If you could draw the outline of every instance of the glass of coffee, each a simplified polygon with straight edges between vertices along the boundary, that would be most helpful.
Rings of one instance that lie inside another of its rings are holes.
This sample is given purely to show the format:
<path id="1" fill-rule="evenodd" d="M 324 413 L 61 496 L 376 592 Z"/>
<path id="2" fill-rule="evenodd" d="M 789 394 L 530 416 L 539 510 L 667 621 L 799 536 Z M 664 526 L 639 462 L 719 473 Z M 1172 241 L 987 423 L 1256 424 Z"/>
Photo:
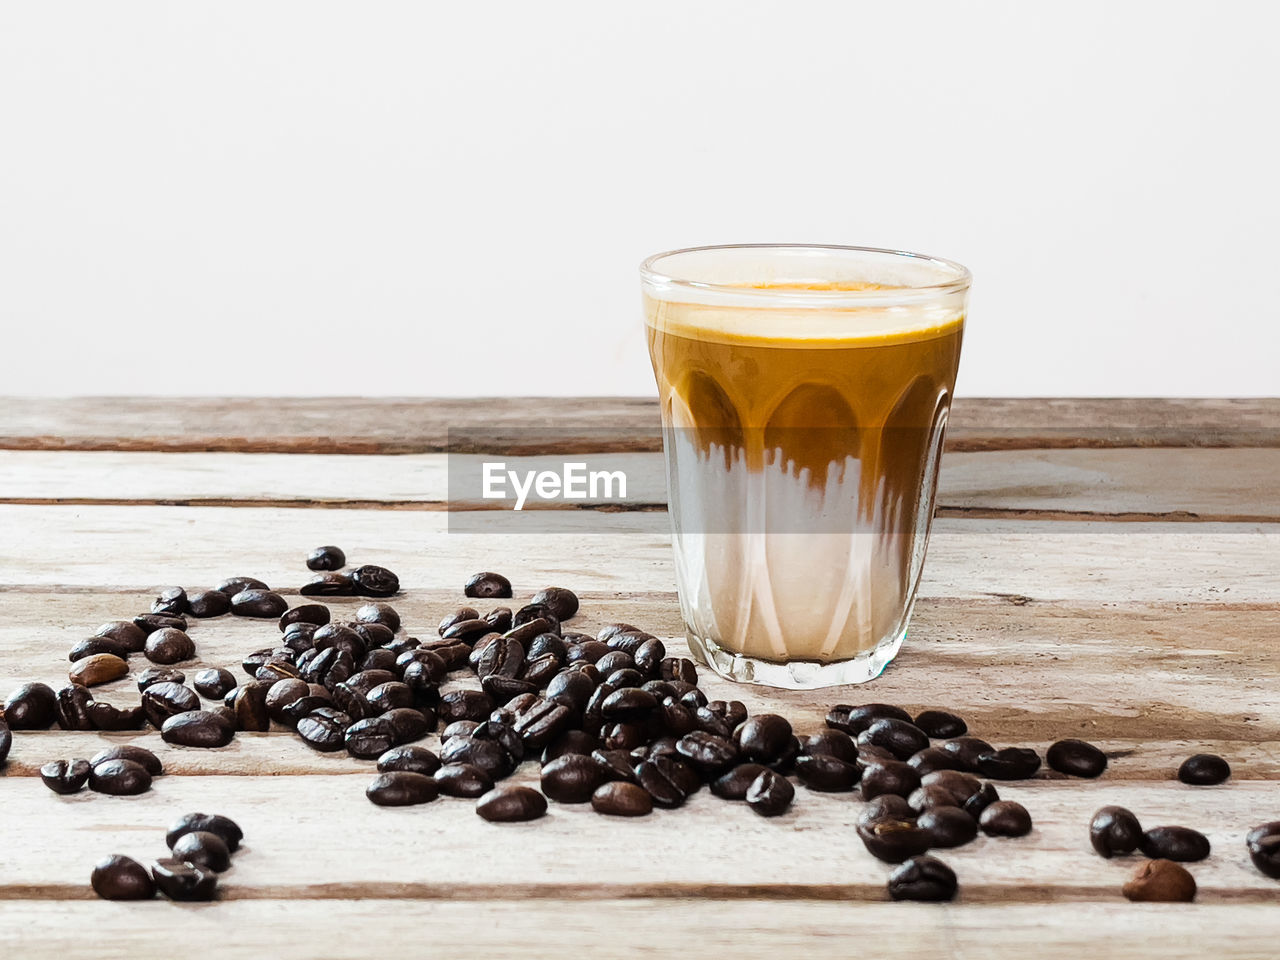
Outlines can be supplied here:
<path id="1" fill-rule="evenodd" d="M 810 688 L 871 680 L 894 658 L 904 638 L 921 574 L 933 509 L 941 448 L 958 366 L 970 274 L 957 263 L 910 253 L 857 247 L 740 244 L 679 250 L 652 256 L 641 267 L 646 330 L 660 397 L 678 592 L 689 643 L 696 657 L 727 679 L 793 688 Z"/>

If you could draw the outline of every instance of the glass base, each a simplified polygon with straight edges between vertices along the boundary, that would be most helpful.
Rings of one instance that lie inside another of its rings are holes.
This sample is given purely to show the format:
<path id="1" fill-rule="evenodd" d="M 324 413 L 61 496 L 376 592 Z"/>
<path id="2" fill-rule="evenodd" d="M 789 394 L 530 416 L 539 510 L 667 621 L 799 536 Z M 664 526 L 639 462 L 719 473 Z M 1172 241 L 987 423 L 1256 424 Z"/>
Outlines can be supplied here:
<path id="1" fill-rule="evenodd" d="M 865 682 L 878 677 L 897 654 L 906 635 L 905 627 L 900 633 L 869 651 L 851 659 L 829 663 L 799 660 L 783 663 L 763 660 L 726 651 L 713 641 L 687 633 L 687 641 L 695 660 L 707 666 L 719 676 L 732 681 L 789 689 L 812 689 Z"/>

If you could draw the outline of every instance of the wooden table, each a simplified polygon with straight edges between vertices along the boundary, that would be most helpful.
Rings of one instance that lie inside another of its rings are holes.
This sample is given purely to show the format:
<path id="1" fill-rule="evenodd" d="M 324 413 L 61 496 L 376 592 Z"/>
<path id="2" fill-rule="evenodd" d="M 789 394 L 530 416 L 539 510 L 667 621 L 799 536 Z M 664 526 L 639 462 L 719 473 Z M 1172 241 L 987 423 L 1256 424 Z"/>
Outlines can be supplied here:
<path id="1" fill-rule="evenodd" d="M 854 832 L 858 801 L 800 790 L 791 813 L 771 821 L 702 793 L 680 810 L 622 823 L 562 805 L 534 824 L 488 825 L 462 800 L 397 810 L 373 808 L 363 796 L 368 764 L 310 751 L 288 733 L 244 734 L 220 751 L 167 748 L 156 734 L 19 733 L 0 783 L 0 945 L 3 956 L 170 956 L 171 944 L 224 957 L 413 957 L 458 952 L 449 944 L 466 939 L 478 958 L 673 953 L 754 957 L 1275 956 L 1280 928 L 1280 885 L 1251 868 L 1241 839 L 1251 825 L 1280 816 L 1280 401 L 958 401 L 956 404 L 935 532 L 911 634 L 898 662 L 866 688 L 780 694 L 708 680 L 711 693 L 789 715 L 803 734 L 819 728 L 829 703 L 872 700 L 957 709 L 988 740 L 1042 748 L 1061 736 L 1087 737 L 1111 753 L 1111 769 L 1096 783 L 1043 776 L 999 789 L 1030 808 L 1037 829 L 1025 840 L 982 840 L 946 855 L 963 884 L 959 901 L 943 906 L 890 903 L 884 893 L 888 867 L 866 855 Z M 296 588 L 309 547 L 336 542 L 357 562 L 380 562 L 399 572 L 406 591 L 395 603 L 414 633 L 429 634 L 475 570 L 505 571 L 522 597 L 553 583 L 581 591 L 580 630 L 621 618 L 648 628 L 682 652 L 668 538 L 649 513 L 607 517 L 579 510 L 574 534 L 446 533 L 443 451 L 450 427 L 489 426 L 528 452 L 610 450 L 650 480 L 659 476 L 654 404 L 644 400 L 338 401 L 333 400 L 0 400 L 0 692 L 28 679 L 64 683 L 66 650 L 102 621 L 144 611 L 157 585 L 203 586 L 237 573 Z M 113 851 L 148 859 L 162 854 L 165 825 L 190 809 L 227 813 L 248 835 L 218 904 L 110 903 L 93 899 L 86 880 L 94 860 Z M 1118 893 L 1134 862 L 1101 860 L 1088 848 L 1086 822 L 1102 803 L 1128 805 L 1148 824 L 1183 823 L 1207 832 L 1214 854 L 1193 868 L 1201 892 L 1195 906 L 1129 905 Z M 41 763 L 121 742 L 140 742 L 161 754 L 169 773 L 142 797 L 54 796 L 35 775 Z M 226 618 L 193 627 L 201 665 L 229 665 L 278 636 L 274 625 Z M 1179 760 L 1198 750 L 1226 755 L 1236 775 L 1220 788 L 1189 788 L 1172 779 Z M 98 695 L 114 702 L 137 701 L 128 679 Z"/>

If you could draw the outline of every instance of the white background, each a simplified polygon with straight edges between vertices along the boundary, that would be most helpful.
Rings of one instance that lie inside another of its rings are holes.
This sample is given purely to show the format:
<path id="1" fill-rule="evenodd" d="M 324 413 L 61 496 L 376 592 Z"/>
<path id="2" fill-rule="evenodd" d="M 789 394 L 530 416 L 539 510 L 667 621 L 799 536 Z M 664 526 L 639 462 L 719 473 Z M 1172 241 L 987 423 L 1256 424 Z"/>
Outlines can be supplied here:
<path id="1" fill-rule="evenodd" d="M 1280 155 L 1277 130 L 1280 6 L 1262 2 L 742 2 L 335 3 L 314 2 L 27 2 L 0 7 L 0 394 L 650 394 L 653 388 L 641 334 L 635 266 L 645 254 L 681 245 L 751 241 L 845 242 L 914 249 L 962 260 L 976 275 L 959 392 L 971 395 L 1280 395 Z"/>

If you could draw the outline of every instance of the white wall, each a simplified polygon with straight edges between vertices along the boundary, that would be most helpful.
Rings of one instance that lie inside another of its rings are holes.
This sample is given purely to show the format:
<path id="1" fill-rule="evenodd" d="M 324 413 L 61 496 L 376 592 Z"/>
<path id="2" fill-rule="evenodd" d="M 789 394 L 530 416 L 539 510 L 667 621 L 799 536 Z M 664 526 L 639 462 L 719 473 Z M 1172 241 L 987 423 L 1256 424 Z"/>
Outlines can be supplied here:
<path id="1" fill-rule="evenodd" d="M 1280 395 L 1278 116 L 1280 7 L 1271 3 L 1093 2 L 701 2 L 340 3 L 307 1 L 10 2 L 0 5 L 0 393 L 368 394 L 649 393 L 653 390 L 639 325 L 636 263 L 650 251 L 697 243 L 778 240 L 901 246 L 962 260 L 977 276 L 959 390 L 970 395 Z"/>

